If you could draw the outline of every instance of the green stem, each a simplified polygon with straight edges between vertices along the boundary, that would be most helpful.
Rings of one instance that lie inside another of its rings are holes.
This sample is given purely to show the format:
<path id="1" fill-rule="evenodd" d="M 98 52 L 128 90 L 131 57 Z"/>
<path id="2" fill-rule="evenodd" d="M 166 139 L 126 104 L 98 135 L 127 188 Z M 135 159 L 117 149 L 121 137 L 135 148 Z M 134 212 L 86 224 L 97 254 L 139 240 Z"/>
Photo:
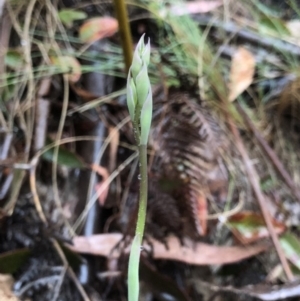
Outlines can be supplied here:
<path id="1" fill-rule="evenodd" d="M 133 121 L 134 136 L 137 145 L 140 145 L 140 121 L 141 109 L 139 105 L 137 103 L 135 113 L 135 117 Z M 141 153 L 139 148 L 139 158 L 141 164 Z M 147 165 L 147 162 L 146 163 Z"/>
<path id="2" fill-rule="evenodd" d="M 147 200 L 148 190 L 147 167 L 147 145 L 139 145 L 140 174 L 140 194 L 138 214 L 135 236 L 132 244 L 129 258 L 128 279 L 128 301 L 138 301 L 139 293 L 139 267 L 140 255 L 142 240 L 144 233 L 146 218 Z"/>
<path id="3" fill-rule="evenodd" d="M 117 20 L 118 18 L 119 27 L 119 31 L 121 38 L 121 42 L 123 50 L 124 58 L 125 63 L 126 73 L 128 73 L 130 66 L 132 62 L 133 47 L 132 46 L 132 38 L 130 29 L 129 24 L 128 16 L 126 8 L 125 1 L 123 0 L 114 0 L 114 4 Z"/>
<path id="4" fill-rule="evenodd" d="M 141 182 L 140 183 L 140 195 L 139 206 L 137 222 L 136 229 L 136 234 L 140 235 L 141 243 L 144 233 L 144 231 L 146 219 L 147 199 L 148 191 L 148 186 L 147 165 L 147 145 L 139 145 L 139 151 L 140 169 L 140 173 L 139 177 Z"/>

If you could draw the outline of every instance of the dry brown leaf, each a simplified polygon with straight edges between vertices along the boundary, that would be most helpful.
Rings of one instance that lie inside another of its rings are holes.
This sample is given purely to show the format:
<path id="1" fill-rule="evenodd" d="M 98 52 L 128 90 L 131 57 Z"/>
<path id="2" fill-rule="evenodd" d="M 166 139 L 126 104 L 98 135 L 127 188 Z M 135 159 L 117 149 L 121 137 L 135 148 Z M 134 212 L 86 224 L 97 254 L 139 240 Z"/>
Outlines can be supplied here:
<path id="1" fill-rule="evenodd" d="M 207 200 L 205 196 L 201 193 L 200 193 L 197 200 L 197 214 L 200 222 L 202 235 L 205 236 L 207 231 Z"/>
<path id="2" fill-rule="evenodd" d="M 47 96 L 50 90 L 51 86 L 51 79 L 50 77 L 48 78 L 44 78 L 41 82 L 38 91 L 38 96 L 36 100 L 36 119 L 34 147 L 34 151 L 36 152 L 41 149 L 45 146 L 46 137 L 47 133 L 48 118 L 50 109 L 50 102 Z"/>
<path id="3" fill-rule="evenodd" d="M 3 301 L 19 301 L 19 300 L 14 294 L 12 291 L 13 281 L 14 283 L 12 276 L 10 275 L 4 274 L 0 274 L 0 300 Z"/>
<path id="4" fill-rule="evenodd" d="M 59 67 L 60 68 L 60 72 L 68 74 L 68 78 L 70 82 L 74 83 L 78 82 L 81 76 L 81 65 L 78 60 L 74 57 L 70 56 L 61 56 L 57 57 L 51 56 L 50 59 L 51 63 L 55 66 Z"/>
<path id="5" fill-rule="evenodd" d="M 97 96 L 89 91 L 76 86 L 76 85 L 71 82 L 70 84 L 70 88 L 80 97 L 81 97 L 84 102 L 87 102 L 93 100 L 97 98 Z"/>
<path id="6" fill-rule="evenodd" d="M 239 47 L 232 59 L 230 74 L 229 95 L 229 101 L 231 102 L 235 100 L 241 93 L 247 89 L 252 82 L 255 70 L 255 58 L 251 52 L 242 47 Z"/>
<path id="7" fill-rule="evenodd" d="M 223 4 L 223 1 L 192 1 L 186 3 L 178 4 L 171 6 L 170 10 L 171 14 L 178 16 L 183 15 L 201 13 L 206 13 L 211 11 L 215 9 Z"/>
<path id="8" fill-rule="evenodd" d="M 291 37 L 295 39 L 295 41 L 299 46 L 300 42 L 299 43 L 300 35 L 300 20 L 295 20 L 297 19 L 289 21 L 286 24 L 286 26 L 290 32 L 291 33 Z"/>
<path id="9" fill-rule="evenodd" d="M 109 17 L 96 17 L 98 18 L 93 18 L 86 21 L 79 29 L 79 36 L 82 41 L 86 43 L 91 43 L 103 38 L 112 36 L 113 35 L 117 32 L 118 28 L 118 22 L 115 18 Z"/>
<path id="10" fill-rule="evenodd" d="M 106 182 L 109 176 L 108 170 L 105 168 L 96 164 L 91 164 L 91 169 L 99 175 L 102 176 L 102 181 L 97 184 L 96 187 L 96 192 L 98 195 L 98 199 L 101 206 L 103 206 L 105 203 L 109 190 L 109 185 L 106 184 Z M 104 184 L 105 186 L 105 187 L 103 186 Z"/>
<path id="11" fill-rule="evenodd" d="M 216 246 L 198 242 L 196 243 L 186 239 L 184 247 L 182 246 L 177 237 L 167 237 L 168 250 L 164 244 L 154 239 L 150 239 L 151 247 L 153 251 L 153 257 L 156 259 L 162 259 L 179 261 L 195 265 L 210 265 L 227 264 L 236 262 L 256 255 L 268 249 L 269 245 L 267 244 L 258 244 L 246 247 L 238 246 L 234 246 L 230 247 L 226 246 Z M 87 237 L 80 236 L 73 238 L 73 246 L 69 247 L 76 252 L 108 257 L 119 257 L 121 250 L 115 250 L 111 255 L 111 251 L 116 244 L 122 239 L 123 235 L 119 233 L 114 233 L 112 234 L 105 234 L 95 235 Z M 150 250 L 149 245 L 144 244 L 145 250 Z M 130 247 L 129 245 L 124 252 L 129 253 Z"/>
<path id="12" fill-rule="evenodd" d="M 120 134 L 118 129 L 116 128 L 118 127 L 109 127 L 109 136 L 113 137 L 112 138 L 110 142 L 109 157 L 109 172 L 111 173 L 115 170 L 116 166 L 117 154 L 120 138 Z"/>
<path id="13" fill-rule="evenodd" d="M 179 241 L 176 237 L 172 237 L 168 239 L 169 250 L 165 250 L 165 245 L 159 242 L 156 242 L 154 248 L 154 258 L 159 259 L 165 259 L 181 261 L 191 264 L 200 265 L 212 265 L 227 264 L 236 262 L 253 256 L 266 250 L 269 247 L 265 244 L 259 244 L 247 247 L 239 246 L 219 246 L 211 245 L 203 243 L 196 243 L 191 242 L 185 246 L 181 246 Z"/>

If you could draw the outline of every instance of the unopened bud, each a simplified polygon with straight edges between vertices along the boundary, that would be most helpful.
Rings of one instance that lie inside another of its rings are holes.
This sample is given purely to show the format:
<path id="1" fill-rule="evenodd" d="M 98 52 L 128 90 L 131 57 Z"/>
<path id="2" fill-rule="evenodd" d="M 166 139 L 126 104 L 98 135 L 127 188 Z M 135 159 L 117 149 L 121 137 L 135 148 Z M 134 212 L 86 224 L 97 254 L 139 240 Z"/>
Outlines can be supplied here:
<path id="1" fill-rule="evenodd" d="M 150 40 L 145 46 L 144 39 L 144 34 L 138 43 L 134 53 L 131 68 L 130 68 L 127 80 L 127 103 L 129 112 L 132 120 L 135 126 L 139 128 L 135 131 L 140 133 L 142 137 L 138 137 L 140 144 L 147 144 L 149 134 L 151 125 L 152 113 L 152 97 L 151 86 L 149 78 L 147 69 L 150 59 Z"/>

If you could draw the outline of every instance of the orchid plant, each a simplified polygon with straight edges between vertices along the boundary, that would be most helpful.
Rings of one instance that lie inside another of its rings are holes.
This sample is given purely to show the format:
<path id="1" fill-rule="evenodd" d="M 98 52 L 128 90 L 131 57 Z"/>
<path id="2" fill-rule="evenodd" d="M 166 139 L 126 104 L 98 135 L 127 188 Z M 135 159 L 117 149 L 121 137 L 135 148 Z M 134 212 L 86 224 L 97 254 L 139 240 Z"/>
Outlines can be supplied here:
<path id="1" fill-rule="evenodd" d="M 147 167 L 147 146 L 151 124 L 152 116 L 152 107 L 153 107 L 151 86 L 148 74 L 148 66 L 150 58 L 150 40 L 145 46 L 143 35 L 138 43 L 133 56 L 133 61 L 128 73 L 127 84 L 127 104 L 130 116 L 133 124 L 134 136 L 139 149 L 140 173 L 139 177 L 140 181 L 140 190 L 138 215 L 135 234 L 132 244 L 129 258 L 128 277 L 128 301 L 138 301 L 139 293 L 139 269 L 140 255 L 146 219 L 147 199 L 148 190 Z"/>

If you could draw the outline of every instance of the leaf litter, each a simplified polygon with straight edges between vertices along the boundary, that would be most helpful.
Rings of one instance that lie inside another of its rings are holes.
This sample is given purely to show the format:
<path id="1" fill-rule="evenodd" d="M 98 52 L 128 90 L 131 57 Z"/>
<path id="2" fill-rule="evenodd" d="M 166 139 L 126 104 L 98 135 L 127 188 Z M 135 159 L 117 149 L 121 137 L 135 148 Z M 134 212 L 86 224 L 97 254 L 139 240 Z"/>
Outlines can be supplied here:
<path id="1" fill-rule="evenodd" d="M 168 247 L 166 245 L 159 241 L 151 239 L 149 245 L 145 244 L 142 246 L 146 252 L 151 246 L 154 259 L 162 259 L 179 261 L 194 265 L 214 265 L 234 263 L 253 256 L 265 251 L 267 251 L 270 245 L 265 243 L 245 247 L 241 246 L 232 246 L 228 247 L 224 246 L 216 246 L 203 243 L 195 243 L 187 239 L 182 246 L 176 237 L 168 237 L 166 242 Z M 114 246 L 122 239 L 122 234 L 116 233 L 111 234 L 103 234 L 86 237 L 75 237 L 73 240 L 73 245 L 68 247 L 75 251 L 82 253 L 108 257 L 112 256 L 118 258 L 120 255 L 121 250 L 117 251 L 113 251 Z M 128 253 L 129 251 L 129 245 L 123 252 Z"/>
<path id="2" fill-rule="evenodd" d="M 188 300 L 194 291 L 188 284 L 191 279 L 210 281 L 211 295 L 217 282 L 219 291 L 269 300 L 299 296 L 299 285 L 294 281 L 278 287 L 268 284 L 264 292 L 257 287 L 228 288 L 228 283 L 237 286 L 240 279 L 248 284 L 256 282 L 248 275 L 255 271 L 257 281 L 267 281 L 265 275 L 278 264 L 278 258 L 273 255 L 262 257 L 265 252 L 273 254 L 274 250 L 269 241 L 271 231 L 279 256 L 287 259 L 296 278 L 299 265 L 299 240 L 296 229 L 300 220 L 295 209 L 298 191 L 299 173 L 297 103 L 298 88 L 297 61 L 292 56 L 299 56 L 297 41 L 297 15 L 286 17 L 291 10 L 279 9 L 278 14 L 264 4 L 253 2 L 192 1 L 159 6 L 150 2 L 146 15 L 152 14 L 159 19 L 159 30 L 149 21 L 140 17 L 140 10 L 131 9 L 138 29 L 144 28 L 154 41 L 153 60 L 150 70 L 152 82 L 164 82 L 164 96 L 156 96 L 157 118 L 149 148 L 154 168 L 149 169 L 150 180 L 149 199 L 148 236 L 143 251 L 146 264 L 151 262 L 153 270 L 147 269 L 143 281 L 149 298 L 163 298 L 165 294 L 181 300 Z M 98 171 L 98 190 L 103 193 L 94 197 L 100 204 L 100 234 L 87 237 L 74 236 L 74 248 L 78 251 L 108 257 L 113 247 L 124 236 L 124 240 L 131 235 L 138 186 L 134 172 L 122 164 L 135 151 L 129 123 L 118 124 L 129 115 L 122 105 L 124 99 L 104 89 L 111 86 L 112 75 L 123 76 L 121 49 L 116 47 L 118 27 L 114 18 L 108 16 L 111 9 L 110 4 L 101 4 L 102 15 L 91 3 L 95 15 L 83 6 L 66 8 L 59 11 L 45 2 L 34 6 L 35 19 L 29 17 L 32 11 L 22 2 L 13 4 L 8 10 L 13 18 L 16 32 L 22 36 L 18 48 L 11 48 L 6 57 L 5 67 L 8 72 L 1 80 L 1 96 L 5 101 L 0 115 L 1 129 L 12 134 L 12 140 L 3 164 L 9 164 L 10 174 L 16 175 L 8 201 L 11 210 L 3 215 L 1 230 L 11 233 L 8 225 L 18 225 L 10 243 L 5 239 L 0 251 L 3 256 L 15 246 L 24 247 L 34 236 L 27 219 L 33 220 L 33 229 L 39 228 L 35 218 L 27 218 L 25 227 L 22 218 L 15 220 L 22 199 L 28 197 L 26 169 L 21 171 L 22 177 L 18 177 L 20 162 L 32 172 L 33 166 L 19 159 L 23 153 L 38 152 L 45 142 L 47 131 L 55 132 L 62 107 L 61 100 L 69 93 L 69 111 L 62 134 L 74 138 L 70 148 L 59 147 L 57 162 L 57 178 L 60 197 L 67 207 L 86 200 L 78 194 L 78 174 L 91 170 Z M 35 181 L 39 189 L 41 210 L 45 215 L 47 237 L 73 236 L 72 219 L 77 217 L 75 212 L 70 212 L 69 229 L 61 220 L 50 193 L 41 193 L 45 185 L 51 191 L 49 168 L 54 158 L 50 151 L 35 167 Z M 76 137 L 93 130 L 94 125 L 102 122 L 107 129 L 117 129 L 118 135 L 101 161 L 94 165 L 77 155 Z M 44 134 L 35 150 L 30 146 L 34 126 L 34 114 L 30 114 L 35 102 L 35 87 L 38 92 L 41 78 L 50 78 L 50 93 L 46 95 L 49 107 L 46 116 L 48 122 L 40 127 Z M 99 288 L 99 292 L 113 299 L 123 294 L 120 288 L 125 282 L 121 272 L 115 279 L 117 285 L 101 280 L 107 291 Z M 257 198 L 270 200 L 277 213 L 269 217 L 268 228 L 256 204 Z M 222 214 L 236 207 L 240 192 L 247 192 L 242 210 L 225 218 Z M 117 269 L 127 264 L 118 247 L 114 252 L 118 260 Z M 86 85 L 85 71 L 97 78 L 94 85 Z M 239 109 L 238 102 L 251 118 L 252 129 Z M 35 286 L 33 290 L 38 300 L 46 300 L 40 290 Z M 100 87 L 105 87 L 99 95 L 89 90 L 88 86 Z M 73 275 L 72 285 L 77 287 L 85 299 L 84 291 Z M 1 176 L 1 184 L 10 177 L 5 169 Z M 27 282 L 34 277 L 30 271 L 23 271 Z M 60 290 L 55 286 L 56 294 L 68 294 L 66 287 Z M 287 77 L 287 72 L 289 76 L 288 84 L 279 85 L 280 79 Z M 47 260 L 39 257 L 38 272 Z M 157 277 L 171 274 L 173 282 Z M 243 275 L 237 274 L 234 266 L 242 267 Z M 48 280 L 56 281 L 59 277 L 54 273 Z M 28 68 L 24 77 L 22 67 L 25 62 Z M 53 56 L 53 46 L 62 49 Z M 192 299 L 198 299 L 203 294 L 202 290 Z M 49 67 L 49 56 L 56 69 Z M 70 91 L 66 89 L 66 77 L 70 84 Z M 23 216 L 29 216 L 33 211 L 24 211 Z M 19 12 L 26 12 L 27 22 L 23 17 Z M 64 81 L 57 73 L 66 74 Z M 115 180 L 106 184 L 113 174 Z M 100 268 L 106 272 L 106 262 Z M 232 121 L 236 128 L 227 127 Z M 88 267 L 95 266 L 87 259 Z M 253 267 L 259 264 L 260 268 L 258 272 Z M 4 134 L 0 141 L 2 145 L 5 140 Z M 279 283 L 286 278 L 274 279 Z M 66 275 L 71 277 L 72 272 L 68 270 Z M 41 12 L 47 16 L 39 18 Z M 227 100 L 233 102 L 226 107 Z M 151 250 L 155 260 L 151 261 Z M 157 36 L 164 37 L 156 42 Z M 198 93 L 203 97 L 200 103 Z M 289 222 L 293 214 L 293 224 Z"/>

